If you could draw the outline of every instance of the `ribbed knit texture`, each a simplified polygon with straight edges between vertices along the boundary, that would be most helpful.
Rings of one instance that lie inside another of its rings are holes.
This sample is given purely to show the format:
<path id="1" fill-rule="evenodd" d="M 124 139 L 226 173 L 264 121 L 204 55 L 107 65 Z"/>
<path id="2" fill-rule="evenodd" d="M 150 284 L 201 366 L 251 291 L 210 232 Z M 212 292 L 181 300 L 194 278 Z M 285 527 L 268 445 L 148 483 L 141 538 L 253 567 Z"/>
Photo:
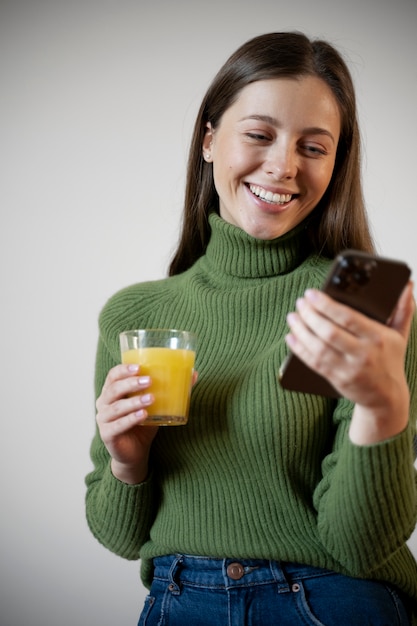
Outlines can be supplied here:
<path id="1" fill-rule="evenodd" d="M 197 361 L 198 381 L 193 390 L 190 417 L 187 426 L 161 428 L 153 445 L 149 481 L 139 486 L 128 486 L 116 480 L 110 471 L 108 454 L 97 433 L 91 448 L 94 469 L 87 477 L 87 518 L 93 534 L 110 550 L 128 559 L 142 558 L 142 579 L 148 587 L 152 576 L 151 558 L 159 554 L 182 553 L 218 557 L 263 558 L 300 562 L 328 568 L 351 575 L 389 581 L 404 591 L 417 615 L 417 566 L 405 543 L 416 523 L 416 474 L 412 462 L 417 410 L 417 327 L 414 323 L 407 359 L 407 371 L 412 393 L 412 419 L 405 433 L 375 446 L 354 446 L 347 437 L 352 404 L 282 390 L 276 378 L 285 354 L 286 315 L 307 287 L 320 287 L 330 262 L 311 254 L 303 224 L 281 238 L 270 241 L 257 240 L 213 214 L 210 218 L 212 234 L 206 254 L 188 271 L 176 277 L 127 287 L 111 298 L 101 312 L 96 374 L 96 391 L 99 395 L 108 369 L 120 361 L 118 333 L 129 328 L 167 327 L 191 330 L 198 335 Z"/>

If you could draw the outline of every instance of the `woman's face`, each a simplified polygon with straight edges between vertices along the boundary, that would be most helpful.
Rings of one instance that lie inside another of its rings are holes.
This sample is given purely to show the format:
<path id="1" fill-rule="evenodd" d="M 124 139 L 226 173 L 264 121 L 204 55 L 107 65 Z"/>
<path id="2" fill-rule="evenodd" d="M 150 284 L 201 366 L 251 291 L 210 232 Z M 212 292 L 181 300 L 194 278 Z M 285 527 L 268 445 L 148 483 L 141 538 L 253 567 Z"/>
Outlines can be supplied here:
<path id="1" fill-rule="evenodd" d="M 272 239 L 284 234 L 301 222 L 316 206 L 326 190 L 332 176 L 340 132 L 340 115 L 337 103 L 330 89 L 325 82 L 316 77 L 308 76 L 295 79 L 278 78 L 254 82 L 242 89 L 237 100 L 224 113 L 216 130 L 208 123 L 203 144 L 203 157 L 212 162 L 215 187 L 219 197 L 220 215 L 224 220 L 241 228 L 249 234 L 259 239 Z"/>

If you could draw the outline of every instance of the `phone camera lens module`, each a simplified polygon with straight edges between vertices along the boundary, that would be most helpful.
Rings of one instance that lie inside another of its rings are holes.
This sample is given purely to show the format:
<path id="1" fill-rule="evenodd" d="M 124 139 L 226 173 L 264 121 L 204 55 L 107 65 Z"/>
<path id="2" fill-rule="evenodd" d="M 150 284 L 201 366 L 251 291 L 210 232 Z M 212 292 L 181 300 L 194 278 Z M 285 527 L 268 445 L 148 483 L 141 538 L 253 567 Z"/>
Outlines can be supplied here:
<path id="1" fill-rule="evenodd" d="M 358 286 L 366 285 L 369 281 L 370 276 L 368 272 L 364 271 L 355 271 L 352 277 Z"/>

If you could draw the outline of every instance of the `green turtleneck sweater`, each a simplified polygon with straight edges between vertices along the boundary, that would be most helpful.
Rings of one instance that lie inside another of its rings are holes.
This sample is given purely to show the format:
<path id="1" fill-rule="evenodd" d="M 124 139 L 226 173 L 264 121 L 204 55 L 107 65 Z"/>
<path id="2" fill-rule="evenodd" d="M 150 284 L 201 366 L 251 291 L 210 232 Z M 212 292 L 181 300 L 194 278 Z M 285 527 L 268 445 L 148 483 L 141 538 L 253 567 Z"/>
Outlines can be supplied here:
<path id="1" fill-rule="evenodd" d="M 350 402 L 284 391 L 278 383 L 278 370 L 286 354 L 286 315 L 306 288 L 322 286 L 330 262 L 311 253 L 303 225 L 273 241 L 257 240 L 213 214 L 209 217 L 212 234 L 206 253 L 189 270 L 177 276 L 131 286 L 115 294 L 101 311 L 96 370 L 96 392 L 99 396 L 108 369 L 120 362 L 118 333 L 129 328 L 168 327 L 190 330 L 198 335 L 197 361 L 198 381 L 193 389 L 189 421 L 186 426 L 160 428 L 152 446 L 149 478 L 145 483 L 131 486 L 118 481 L 111 473 L 109 456 L 97 432 L 90 449 L 94 467 L 87 477 L 87 519 L 92 532 L 107 548 L 125 558 L 142 560 L 142 581 L 149 587 L 152 576 L 152 556 L 176 553 L 239 558 L 251 557 L 299 562 L 332 569 L 345 574 L 388 581 L 404 591 L 417 611 L 417 565 L 405 543 L 416 523 L 416 479 L 413 456 L 417 409 L 417 328 L 414 324 L 408 350 L 406 367 L 412 396 L 410 425 L 402 434 L 374 446 L 356 446 L 347 437 L 353 407 Z"/>

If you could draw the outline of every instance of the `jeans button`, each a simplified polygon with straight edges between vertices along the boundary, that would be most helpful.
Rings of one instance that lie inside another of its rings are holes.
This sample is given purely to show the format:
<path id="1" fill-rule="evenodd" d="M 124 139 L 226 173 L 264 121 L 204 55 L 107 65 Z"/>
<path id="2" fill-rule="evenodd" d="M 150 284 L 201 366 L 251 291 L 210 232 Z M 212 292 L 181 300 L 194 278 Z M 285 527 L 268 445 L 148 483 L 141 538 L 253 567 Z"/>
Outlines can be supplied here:
<path id="1" fill-rule="evenodd" d="M 237 562 L 232 562 L 234 563 L 229 564 L 227 568 L 227 573 L 228 577 L 234 580 L 238 580 L 242 578 L 244 575 L 244 568 L 242 564 Z"/>

